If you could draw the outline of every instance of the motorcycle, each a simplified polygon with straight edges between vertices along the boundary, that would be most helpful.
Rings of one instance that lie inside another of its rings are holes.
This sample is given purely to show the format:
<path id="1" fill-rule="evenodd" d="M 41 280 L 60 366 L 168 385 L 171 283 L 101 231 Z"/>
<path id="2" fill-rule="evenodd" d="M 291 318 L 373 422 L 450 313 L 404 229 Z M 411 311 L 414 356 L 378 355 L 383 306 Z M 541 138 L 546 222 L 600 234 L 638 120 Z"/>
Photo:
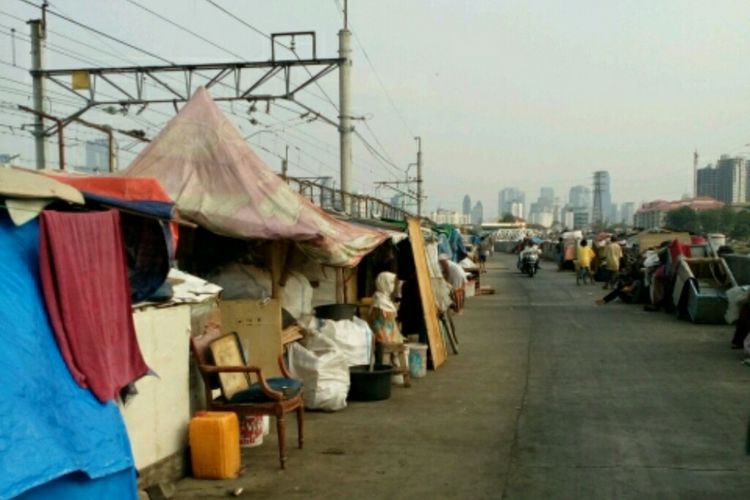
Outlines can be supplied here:
<path id="1" fill-rule="evenodd" d="M 522 256 L 520 269 L 522 273 L 527 274 L 532 279 L 539 268 L 539 255 L 535 252 L 525 252 Z"/>

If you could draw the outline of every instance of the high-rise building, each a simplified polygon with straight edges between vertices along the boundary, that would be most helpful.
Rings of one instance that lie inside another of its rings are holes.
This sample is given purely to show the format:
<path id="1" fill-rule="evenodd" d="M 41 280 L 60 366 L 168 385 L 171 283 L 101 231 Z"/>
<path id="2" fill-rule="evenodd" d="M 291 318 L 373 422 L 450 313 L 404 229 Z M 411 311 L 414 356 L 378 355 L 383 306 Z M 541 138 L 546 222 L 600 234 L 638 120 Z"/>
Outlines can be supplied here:
<path id="1" fill-rule="evenodd" d="M 499 192 L 498 203 L 498 218 L 501 218 L 505 215 L 510 213 L 517 217 L 525 218 L 525 194 L 517 188 L 510 187 L 504 189 Z"/>
<path id="2" fill-rule="evenodd" d="M 610 180 L 608 171 L 594 171 L 592 222 L 595 224 L 604 224 L 608 222 L 608 218 L 611 214 L 611 207 Z"/>
<path id="3" fill-rule="evenodd" d="M 591 195 L 592 191 L 589 187 L 581 185 L 577 185 L 572 187 L 569 192 L 569 200 L 568 202 L 571 207 L 580 208 L 587 208 L 591 207 L 592 200 L 591 199 Z"/>
<path id="4" fill-rule="evenodd" d="M 750 200 L 748 188 L 748 178 L 750 174 L 749 161 L 741 157 L 731 157 L 723 154 L 714 166 L 710 165 L 697 170 L 697 188 L 698 196 L 708 196 L 727 204 L 745 203 Z"/>
<path id="5" fill-rule="evenodd" d="M 471 223 L 474 225 L 481 225 L 484 219 L 483 210 L 483 205 L 481 201 L 477 201 L 472 210 L 471 211 Z"/>
<path id="6" fill-rule="evenodd" d="M 540 195 L 536 202 L 531 204 L 529 210 L 529 220 L 535 223 L 548 227 L 552 224 L 547 225 L 532 221 L 537 220 L 542 220 L 546 221 L 548 217 L 546 215 L 542 216 L 535 216 L 535 214 L 545 214 L 550 213 L 549 217 L 552 218 L 552 222 L 557 221 L 556 216 L 559 216 L 559 207 L 557 207 L 557 215 L 555 206 L 556 202 L 554 195 L 554 190 L 551 188 L 540 188 Z"/>
<path id="7" fill-rule="evenodd" d="M 463 199 L 462 211 L 463 215 L 470 215 L 472 210 L 471 197 L 467 194 L 466 194 Z"/>
<path id="8" fill-rule="evenodd" d="M 439 208 L 430 214 L 430 219 L 436 223 L 440 224 L 465 225 L 470 223 L 470 216 L 458 212 Z"/>
<path id="9" fill-rule="evenodd" d="M 542 187 L 540 190 L 540 195 L 538 201 L 541 205 L 552 207 L 554 200 L 554 189 L 547 187 Z"/>
<path id="10" fill-rule="evenodd" d="M 622 203 L 620 211 L 620 219 L 622 223 L 629 227 L 633 226 L 634 222 L 635 206 L 635 202 L 625 202 L 627 203 Z"/>

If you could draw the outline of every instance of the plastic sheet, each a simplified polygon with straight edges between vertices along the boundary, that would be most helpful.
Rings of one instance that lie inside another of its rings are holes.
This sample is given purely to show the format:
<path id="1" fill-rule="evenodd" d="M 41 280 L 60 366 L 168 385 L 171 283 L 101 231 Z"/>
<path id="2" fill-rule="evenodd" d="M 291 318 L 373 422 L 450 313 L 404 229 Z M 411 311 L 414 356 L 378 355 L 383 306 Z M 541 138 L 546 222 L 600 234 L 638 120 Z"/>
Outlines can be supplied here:
<path id="1" fill-rule="evenodd" d="M 101 404 L 89 390 L 79 387 L 73 379 L 58 350 L 45 310 L 39 283 L 38 254 L 39 233 L 37 220 L 18 227 L 13 225 L 6 213 L 0 211 L 0 331 L 5 332 L 0 358 L 3 367 L 0 374 L 0 498 L 12 497 L 76 471 L 83 471 L 90 479 L 98 479 L 116 473 L 132 469 L 134 465 L 126 429 L 117 406 L 112 402 Z M 118 487 L 118 494 L 105 498 L 136 498 L 135 481 L 133 476 L 129 487 Z M 88 495 L 82 490 L 81 495 L 71 495 L 67 498 L 103 498 L 96 495 Z"/>

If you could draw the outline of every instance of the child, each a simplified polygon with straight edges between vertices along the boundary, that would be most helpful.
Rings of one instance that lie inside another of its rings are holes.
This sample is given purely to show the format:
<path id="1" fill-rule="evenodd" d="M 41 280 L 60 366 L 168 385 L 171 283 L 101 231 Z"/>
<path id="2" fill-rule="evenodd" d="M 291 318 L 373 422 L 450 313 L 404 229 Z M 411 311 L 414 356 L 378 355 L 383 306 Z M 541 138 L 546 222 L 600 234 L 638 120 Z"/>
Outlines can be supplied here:
<path id="1" fill-rule="evenodd" d="M 593 278 L 591 271 L 591 261 L 596 255 L 589 245 L 586 239 L 582 239 L 577 250 L 576 263 L 577 265 L 576 280 L 577 285 L 580 285 L 583 279 L 584 284 L 587 277 L 591 284 L 595 284 Z"/>

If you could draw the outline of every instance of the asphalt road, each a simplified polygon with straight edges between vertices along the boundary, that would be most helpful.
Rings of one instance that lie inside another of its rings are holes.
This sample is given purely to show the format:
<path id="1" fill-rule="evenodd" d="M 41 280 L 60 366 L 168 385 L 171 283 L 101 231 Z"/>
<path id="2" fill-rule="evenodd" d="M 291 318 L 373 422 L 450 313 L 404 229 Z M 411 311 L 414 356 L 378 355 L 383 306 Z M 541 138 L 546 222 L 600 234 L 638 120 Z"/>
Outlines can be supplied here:
<path id="1" fill-rule="evenodd" d="M 289 457 L 286 471 L 278 471 L 275 436 L 268 436 L 263 446 L 244 451 L 243 462 L 247 468 L 244 476 L 232 481 L 181 481 L 176 498 L 226 498 L 227 492 L 241 485 L 247 498 L 577 498 L 750 498 L 750 457 L 745 454 L 745 435 L 750 415 L 750 368 L 740 363 L 742 356 L 729 348 L 730 326 L 695 326 L 662 313 L 647 313 L 638 306 L 617 303 L 597 307 L 593 301 L 604 294 L 600 286 L 576 286 L 572 273 L 556 273 L 548 263 L 534 279 L 519 275 L 512 256 L 494 255 L 484 282 L 495 286 L 497 294 L 468 299 L 466 313 L 457 319 L 461 352 L 409 389 L 394 387 L 391 400 L 353 404 L 335 414 L 307 413 L 305 450 L 295 450 L 293 425 L 288 433 Z"/>

